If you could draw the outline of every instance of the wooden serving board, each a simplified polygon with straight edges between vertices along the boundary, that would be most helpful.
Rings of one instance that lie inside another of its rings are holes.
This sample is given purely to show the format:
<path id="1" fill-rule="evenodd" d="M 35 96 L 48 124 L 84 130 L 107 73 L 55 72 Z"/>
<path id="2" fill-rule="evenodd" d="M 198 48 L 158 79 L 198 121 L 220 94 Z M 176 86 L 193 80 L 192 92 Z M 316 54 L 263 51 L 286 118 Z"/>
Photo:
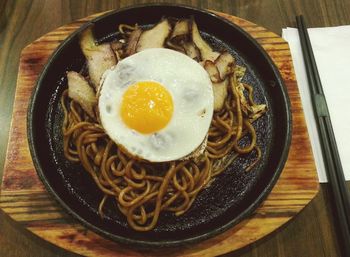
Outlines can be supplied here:
<path id="1" fill-rule="evenodd" d="M 227 253 L 246 246 L 264 237 L 280 228 L 295 216 L 314 198 L 318 191 L 319 185 L 300 98 L 292 64 L 291 56 L 287 42 L 274 33 L 245 20 L 222 13 L 217 14 L 240 26 L 257 40 L 272 58 L 280 71 L 287 87 L 292 106 L 293 122 L 293 129 L 292 142 L 287 162 L 277 183 L 268 197 L 258 209 L 253 214 L 231 229 L 215 237 L 200 243 L 181 248 L 143 251 L 124 246 L 104 238 L 85 228 L 62 209 L 45 189 L 38 177 L 34 168 L 28 147 L 26 125 L 27 107 L 37 78 L 49 57 L 54 50 L 64 39 L 85 22 L 100 15 L 100 13 L 59 28 L 45 35 L 26 47 L 22 52 L 20 62 L 14 106 L 0 199 L 0 208 L 13 219 L 40 237 L 58 246 L 79 254 L 91 256 L 212 256 Z"/>

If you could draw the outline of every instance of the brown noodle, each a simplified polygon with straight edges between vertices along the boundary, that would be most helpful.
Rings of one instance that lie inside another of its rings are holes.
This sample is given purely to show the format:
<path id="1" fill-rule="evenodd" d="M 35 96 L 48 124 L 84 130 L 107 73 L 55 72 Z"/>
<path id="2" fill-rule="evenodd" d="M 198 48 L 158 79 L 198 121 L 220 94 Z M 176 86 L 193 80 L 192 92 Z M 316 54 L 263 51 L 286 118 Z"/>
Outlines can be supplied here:
<path id="1" fill-rule="evenodd" d="M 240 154 L 246 154 L 256 150 L 257 159 L 246 170 L 251 169 L 261 157 L 261 151 L 256 144 L 256 132 L 251 123 L 253 121 L 242 111 L 239 96 L 237 91 L 235 75 L 231 75 L 229 91 L 223 108 L 218 112 L 214 113 L 208 136 L 208 141 L 204 153 L 201 157 L 187 160 L 180 160 L 162 163 L 152 163 L 134 158 L 114 143 L 105 132 L 100 123 L 97 113 L 92 118 L 82 109 L 78 103 L 68 97 L 68 90 L 64 91 L 61 100 L 64 113 L 63 131 L 64 153 L 66 158 L 73 162 L 80 162 L 84 168 L 88 172 L 104 195 L 99 206 L 99 214 L 103 217 L 103 207 L 110 196 L 115 199 L 121 212 L 125 215 L 131 228 L 138 231 L 148 231 L 154 228 L 162 211 L 169 211 L 178 216 L 186 212 L 192 205 L 197 195 L 211 180 L 215 176 L 220 174 L 229 163 L 221 163 L 222 159 L 232 153 L 230 162 Z M 247 133 L 250 137 L 250 142 L 248 146 L 242 147 L 238 144 L 240 140 Z M 249 92 L 249 104 L 254 105 L 252 94 L 252 87 L 245 85 L 245 89 Z M 129 30 L 134 27 L 124 27 Z"/>

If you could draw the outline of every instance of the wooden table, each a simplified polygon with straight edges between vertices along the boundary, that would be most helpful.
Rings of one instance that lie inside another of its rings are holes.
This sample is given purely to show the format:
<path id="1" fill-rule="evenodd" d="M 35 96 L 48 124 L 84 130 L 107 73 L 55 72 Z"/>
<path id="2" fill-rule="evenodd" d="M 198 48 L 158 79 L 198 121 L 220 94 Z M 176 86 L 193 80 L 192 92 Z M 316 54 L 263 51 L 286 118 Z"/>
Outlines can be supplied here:
<path id="1" fill-rule="evenodd" d="M 0 132 L 0 178 L 1 180 L 10 124 L 18 67 L 19 55 L 22 48 L 40 36 L 62 25 L 94 13 L 150 1 L 47 1 L 1 0 L 0 5 L 0 121 L 2 125 Z M 334 219 L 327 185 L 321 185 L 320 193 L 297 217 L 284 228 L 261 241 L 249 247 L 226 256 L 340 256 L 339 246 L 334 229 Z M 309 26 L 329 26 L 350 24 L 350 2 L 346 0 L 329 1 L 325 0 L 310 0 L 306 1 L 278 0 L 210 1 L 172 1 L 179 3 L 225 12 L 251 21 L 264 27 L 277 34 L 281 34 L 281 28 L 288 26 L 295 26 L 295 15 L 303 13 Z M 75 256 L 36 237 L 16 224 L 0 211 L 0 256 Z"/>

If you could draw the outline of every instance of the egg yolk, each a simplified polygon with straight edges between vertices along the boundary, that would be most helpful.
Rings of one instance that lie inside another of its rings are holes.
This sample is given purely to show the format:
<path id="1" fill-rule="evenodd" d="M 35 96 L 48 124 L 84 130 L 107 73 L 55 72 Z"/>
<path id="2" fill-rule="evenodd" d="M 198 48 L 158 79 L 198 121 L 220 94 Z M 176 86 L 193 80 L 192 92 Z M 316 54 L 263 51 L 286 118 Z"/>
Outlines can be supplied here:
<path id="1" fill-rule="evenodd" d="M 165 87 L 158 83 L 153 81 L 141 81 L 143 82 L 138 82 L 128 87 L 123 96 L 120 111 L 123 122 L 130 128 L 144 134 L 154 133 L 165 127 L 169 122 L 172 116 L 174 107 L 172 97 L 168 90 Z"/>

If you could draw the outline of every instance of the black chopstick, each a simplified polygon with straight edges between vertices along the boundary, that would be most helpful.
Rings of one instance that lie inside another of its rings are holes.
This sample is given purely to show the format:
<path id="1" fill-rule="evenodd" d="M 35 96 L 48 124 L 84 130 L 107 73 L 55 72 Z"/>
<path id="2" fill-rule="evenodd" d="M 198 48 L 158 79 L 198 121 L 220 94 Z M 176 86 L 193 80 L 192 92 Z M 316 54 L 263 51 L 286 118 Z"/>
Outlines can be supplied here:
<path id="1" fill-rule="evenodd" d="M 319 138 L 321 145 L 323 158 L 325 162 L 327 177 L 331 187 L 331 190 L 335 207 L 342 239 L 342 244 L 345 256 L 350 256 L 350 199 L 348 190 L 346 186 L 345 179 L 338 151 L 329 114 L 327 105 L 317 67 L 312 48 L 303 16 L 301 15 L 296 17 L 297 25 L 307 74 L 311 95 L 314 113 L 317 123 Z"/>

